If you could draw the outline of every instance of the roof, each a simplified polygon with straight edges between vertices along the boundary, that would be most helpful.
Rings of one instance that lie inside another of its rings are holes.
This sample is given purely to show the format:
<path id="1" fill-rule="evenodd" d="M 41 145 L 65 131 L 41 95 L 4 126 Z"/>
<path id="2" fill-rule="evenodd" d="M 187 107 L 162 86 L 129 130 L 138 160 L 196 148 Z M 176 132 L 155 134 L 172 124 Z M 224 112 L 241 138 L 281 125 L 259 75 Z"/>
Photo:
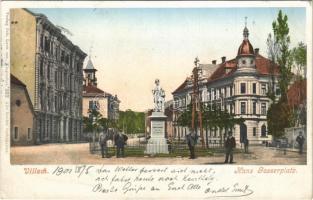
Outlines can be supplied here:
<path id="1" fill-rule="evenodd" d="M 172 94 L 174 94 L 180 92 L 185 89 L 185 88 L 187 84 L 187 78 L 177 89 L 172 92 Z"/>
<path id="2" fill-rule="evenodd" d="M 106 93 L 104 91 L 100 89 L 95 86 L 91 85 L 90 85 L 85 86 L 84 84 L 83 89 L 83 93 L 86 94 L 86 93 L 89 94 L 87 93 L 98 94 L 102 94 Z"/>
<path id="3" fill-rule="evenodd" d="M 223 63 L 218 64 L 218 66 L 216 69 L 208 79 L 208 82 L 216 81 L 216 80 L 229 77 L 237 70 L 237 62 L 236 57 L 232 59 L 227 61 Z M 271 68 L 273 65 L 273 69 L 274 75 L 279 75 L 279 67 L 277 64 L 273 64 L 273 62 L 259 54 L 258 53 L 255 57 L 255 59 L 256 69 L 259 75 L 270 75 L 271 73 Z M 173 94 L 178 93 L 183 91 L 185 88 L 187 84 L 187 79 L 172 93 Z"/>
<path id="4" fill-rule="evenodd" d="M 277 64 L 273 64 L 273 62 L 259 54 L 257 54 L 255 58 L 255 61 L 256 69 L 259 75 L 268 75 L 272 74 L 271 72 L 272 66 L 273 68 L 273 74 L 275 75 L 279 75 L 279 67 Z M 237 69 L 237 61 L 236 59 L 232 59 L 228 61 L 227 61 L 224 63 L 220 64 L 220 65 L 217 69 L 212 75 L 209 79 L 209 81 L 217 80 L 218 79 L 225 78 L 233 74 Z M 231 69 L 228 71 L 226 71 L 226 69 Z"/>
<path id="5" fill-rule="evenodd" d="M 287 94 L 288 104 L 291 106 L 297 106 L 301 104 L 305 104 L 307 95 L 306 93 L 307 83 L 306 79 L 302 80 L 299 80 L 293 83 L 289 88 L 287 92 Z"/>
<path id="6" fill-rule="evenodd" d="M 244 55 L 254 55 L 254 51 L 253 47 L 249 41 L 248 39 L 244 39 L 238 49 L 237 56 Z"/>
<path id="7" fill-rule="evenodd" d="M 11 74 L 10 76 L 11 80 L 11 84 L 14 83 L 12 84 L 19 85 L 25 87 L 27 86 L 21 81 L 13 75 Z"/>
<path id="8" fill-rule="evenodd" d="M 88 61 L 85 69 L 90 70 L 96 70 L 94 67 L 94 66 L 90 58 L 89 59 Z"/>

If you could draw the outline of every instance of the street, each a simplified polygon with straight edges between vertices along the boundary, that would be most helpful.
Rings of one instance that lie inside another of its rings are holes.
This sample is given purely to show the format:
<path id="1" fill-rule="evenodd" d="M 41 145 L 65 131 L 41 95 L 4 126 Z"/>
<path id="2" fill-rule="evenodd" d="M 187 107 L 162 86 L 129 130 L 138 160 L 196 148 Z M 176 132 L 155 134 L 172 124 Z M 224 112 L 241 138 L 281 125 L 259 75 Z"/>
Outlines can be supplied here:
<path id="1" fill-rule="evenodd" d="M 186 157 L 134 157 L 118 158 L 114 157 L 108 158 L 103 158 L 98 154 L 90 154 L 89 149 L 89 143 L 80 143 L 78 144 L 47 144 L 35 146 L 21 146 L 11 147 L 11 164 L 111 164 L 126 164 L 130 165 L 133 164 L 156 165 L 168 164 L 173 165 L 192 165 L 215 164 L 224 164 L 224 154 L 220 153 L 205 157 L 199 157 L 193 160 Z M 306 154 L 300 155 L 296 152 L 288 152 L 285 156 L 283 152 L 275 149 L 267 148 L 263 146 L 250 146 L 250 154 L 239 153 L 235 154 L 234 157 L 235 165 L 285 165 L 306 164 Z"/>

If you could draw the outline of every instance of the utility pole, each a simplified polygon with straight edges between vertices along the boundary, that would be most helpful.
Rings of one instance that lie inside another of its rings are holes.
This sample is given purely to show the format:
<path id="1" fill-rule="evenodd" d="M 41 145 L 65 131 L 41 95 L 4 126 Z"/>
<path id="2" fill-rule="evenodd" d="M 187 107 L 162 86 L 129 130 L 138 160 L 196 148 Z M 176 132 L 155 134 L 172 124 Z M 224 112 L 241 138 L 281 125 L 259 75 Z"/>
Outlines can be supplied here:
<path id="1" fill-rule="evenodd" d="M 192 103 L 192 128 L 194 131 L 195 127 L 195 121 L 196 113 L 197 111 L 198 119 L 199 126 L 198 126 L 200 130 L 200 134 L 202 146 L 202 148 L 205 148 L 204 137 L 203 133 L 202 120 L 202 111 L 201 113 L 202 108 L 200 95 L 199 86 L 199 73 L 201 73 L 201 70 L 198 65 L 199 61 L 198 57 L 196 57 L 194 62 L 195 66 L 193 69 L 192 74 L 193 72 L 193 84 Z"/>

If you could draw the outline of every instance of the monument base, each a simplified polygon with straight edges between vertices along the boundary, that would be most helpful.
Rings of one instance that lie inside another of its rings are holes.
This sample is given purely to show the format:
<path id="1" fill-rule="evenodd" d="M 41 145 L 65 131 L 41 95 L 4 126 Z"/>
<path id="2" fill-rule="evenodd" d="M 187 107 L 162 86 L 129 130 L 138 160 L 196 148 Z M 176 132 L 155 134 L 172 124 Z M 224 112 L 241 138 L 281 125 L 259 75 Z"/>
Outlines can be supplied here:
<path id="1" fill-rule="evenodd" d="M 167 140 L 164 138 L 150 138 L 148 142 L 147 147 L 145 153 L 148 154 L 159 154 L 157 153 L 169 154 Z"/>
<path id="2" fill-rule="evenodd" d="M 151 122 L 151 138 L 149 139 L 145 153 L 148 154 L 154 154 L 160 153 L 169 154 L 167 141 L 165 137 L 165 124 L 167 117 L 161 112 L 152 112 L 152 115 L 149 117 Z"/>

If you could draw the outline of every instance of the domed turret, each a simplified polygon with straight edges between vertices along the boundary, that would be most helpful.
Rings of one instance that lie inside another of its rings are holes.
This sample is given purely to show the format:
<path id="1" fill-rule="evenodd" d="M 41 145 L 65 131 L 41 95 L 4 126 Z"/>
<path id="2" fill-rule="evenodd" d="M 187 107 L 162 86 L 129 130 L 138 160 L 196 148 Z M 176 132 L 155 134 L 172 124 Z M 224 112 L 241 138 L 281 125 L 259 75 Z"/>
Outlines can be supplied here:
<path id="1" fill-rule="evenodd" d="M 253 47 L 249 41 L 248 37 L 249 35 L 249 31 L 247 27 L 245 26 L 244 30 L 243 31 L 243 38 L 244 38 L 240 46 L 239 45 L 237 56 L 244 55 L 254 55 L 254 51 Z"/>
<path id="2" fill-rule="evenodd" d="M 254 49 L 250 42 L 248 38 L 249 36 L 249 31 L 246 25 L 246 23 L 243 32 L 243 40 L 241 44 L 238 49 L 237 58 L 237 65 L 238 69 L 237 71 L 238 73 L 245 72 L 251 72 L 255 73 L 256 72 L 255 65 L 255 54 Z"/>

